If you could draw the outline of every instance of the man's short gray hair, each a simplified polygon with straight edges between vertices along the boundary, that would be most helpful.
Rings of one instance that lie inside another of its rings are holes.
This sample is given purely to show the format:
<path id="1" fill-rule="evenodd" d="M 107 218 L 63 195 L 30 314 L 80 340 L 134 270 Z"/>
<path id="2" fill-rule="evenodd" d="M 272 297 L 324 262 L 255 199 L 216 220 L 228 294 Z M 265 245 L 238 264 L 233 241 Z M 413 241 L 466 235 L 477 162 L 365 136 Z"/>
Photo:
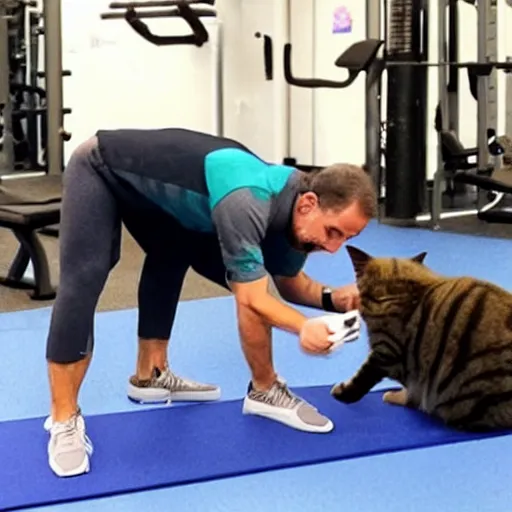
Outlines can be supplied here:
<path id="1" fill-rule="evenodd" d="M 368 218 L 374 218 L 377 214 L 377 194 L 373 183 L 370 177 L 363 168 L 352 164 L 338 163 L 321 169 L 302 173 L 300 187 L 300 193 L 312 192 L 316 194 L 319 200 L 320 207 L 326 209 L 333 209 L 344 208 L 355 202 L 358 203 L 364 215 Z"/>

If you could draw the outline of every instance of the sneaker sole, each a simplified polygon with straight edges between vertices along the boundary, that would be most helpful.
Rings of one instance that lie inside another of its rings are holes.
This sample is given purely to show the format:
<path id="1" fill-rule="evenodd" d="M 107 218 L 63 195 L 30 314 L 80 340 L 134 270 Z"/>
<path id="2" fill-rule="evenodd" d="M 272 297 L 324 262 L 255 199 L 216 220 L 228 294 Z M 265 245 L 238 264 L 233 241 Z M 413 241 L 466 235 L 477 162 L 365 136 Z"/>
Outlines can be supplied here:
<path id="1" fill-rule="evenodd" d="M 144 404 L 153 404 L 170 403 L 174 401 L 199 402 L 204 402 L 215 401 L 219 399 L 221 395 L 221 389 L 216 389 L 205 391 L 193 391 L 171 392 L 167 390 L 155 388 L 140 388 L 128 383 L 128 398 L 135 403 Z"/>
<path id="2" fill-rule="evenodd" d="M 334 425 L 330 419 L 325 425 L 320 426 L 307 424 L 300 420 L 294 411 L 278 409 L 278 408 L 252 400 L 246 397 L 243 404 L 243 414 L 260 416 L 279 422 L 297 430 L 312 433 L 329 433 L 334 429 Z"/>

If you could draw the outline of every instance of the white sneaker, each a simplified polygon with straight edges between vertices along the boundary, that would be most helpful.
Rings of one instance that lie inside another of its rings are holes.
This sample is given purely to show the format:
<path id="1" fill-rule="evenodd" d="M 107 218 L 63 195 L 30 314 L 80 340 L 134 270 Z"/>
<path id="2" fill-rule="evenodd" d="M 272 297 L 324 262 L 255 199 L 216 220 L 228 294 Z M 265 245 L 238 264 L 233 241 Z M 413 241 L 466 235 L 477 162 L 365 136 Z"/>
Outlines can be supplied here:
<path id="1" fill-rule="evenodd" d="M 253 388 L 252 383 L 249 385 L 248 392 L 244 400 L 243 407 L 243 413 L 262 416 L 280 422 L 298 430 L 316 433 L 327 433 L 333 430 L 334 426 L 331 420 L 319 413 L 318 410 L 301 398 L 291 393 L 286 384 L 281 380 L 277 380 L 267 392 L 258 391 Z"/>
<path id="2" fill-rule="evenodd" d="M 90 468 L 89 459 L 93 452 L 93 446 L 85 431 L 85 422 L 83 417 L 79 411 L 65 422 L 53 422 L 50 416 L 45 421 L 44 427 L 50 434 L 50 439 L 48 443 L 48 449 L 49 465 L 56 475 L 60 477 L 67 477 L 79 475 L 88 472 Z"/>

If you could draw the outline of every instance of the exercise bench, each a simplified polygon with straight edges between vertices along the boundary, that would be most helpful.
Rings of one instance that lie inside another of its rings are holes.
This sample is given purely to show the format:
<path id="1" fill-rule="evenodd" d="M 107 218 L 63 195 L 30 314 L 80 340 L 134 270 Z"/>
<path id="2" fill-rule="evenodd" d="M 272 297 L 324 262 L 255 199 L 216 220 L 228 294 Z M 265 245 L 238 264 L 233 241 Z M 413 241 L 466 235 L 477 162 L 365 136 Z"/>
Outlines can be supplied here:
<path id="1" fill-rule="evenodd" d="M 7 276 L 0 278 L 0 285 L 16 289 L 26 289 L 31 290 L 30 296 L 34 300 L 51 300 L 55 298 L 56 292 L 52 285 L 47 255 L 39 237 L 38 230 L 60 223 L 60 213 L 62 190 L 62 175 L 45 175 L 36 177 L 7 180 L 0 180 L 0 228 L 10 229 L 19 243 L 19 247 L 8 270 Z M 24 277 L 28 267 L 31 262 L 34 275 L 33 279 L 28 279 Z"/>
<path id="2" fill-rule="evenodd" d="M 495 194 L 494 199 L 486 205 L 477 209 L 477 218 L 488 223 L 512 224 L 512 208 L 505 206 L 497 206 L 505 196 L 512 195 L 512 171 L 509 166 L 497 170 L 493 164 L 488 164 L 485 169 L 478 169 L 477 163 L 478 147 L 465 148 L 454 132 L 439 130 L 442 155 L 444 166 L 444 177 L 452 180 L 453 182 L 477 187 L 477 189 L 485 190 Z M 487 129 L 488 153 L 494 156 L 504 155 L 504 149 L 498 140 L 493 129 Z M 436 223 L 441 216 L 439 202 L 433 209 L 433 217 Z"/>

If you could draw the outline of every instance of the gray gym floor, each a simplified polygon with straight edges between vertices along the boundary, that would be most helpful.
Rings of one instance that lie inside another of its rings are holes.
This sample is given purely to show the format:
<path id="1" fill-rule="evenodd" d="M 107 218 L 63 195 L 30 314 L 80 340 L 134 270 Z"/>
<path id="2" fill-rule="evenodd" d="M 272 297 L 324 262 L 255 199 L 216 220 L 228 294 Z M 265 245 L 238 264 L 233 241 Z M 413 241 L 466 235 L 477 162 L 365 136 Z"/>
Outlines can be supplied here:
<path id="1" fill-rule="evenodd" d="M 136 307 L 137 303 L 137 287 L 143 255 L 129 233 L 123 232 L 123 239 L 121 260 L 111 274 L 108 280 L 98 306 L 99 311 L 124 309 Z M 13 290 L 0 286 L 0 312 L 13 311 L 51 306 L 54 301 L 34 301 L 29 298 L 25 290 Z M 181 299 L 185 300 L 226 295 L 226 291 L 217 285 L 209 282 L 191 271 L 187 276 Z M 0 275 L 5 275 L 11 260 L 17 249 L 17 242 L 9 230 L 0 230 Z M 50 236 L 42 236 L 42 241 L 46 249 L 50 264 L 53 284 L 58 284 L 58 239 Z"/>

